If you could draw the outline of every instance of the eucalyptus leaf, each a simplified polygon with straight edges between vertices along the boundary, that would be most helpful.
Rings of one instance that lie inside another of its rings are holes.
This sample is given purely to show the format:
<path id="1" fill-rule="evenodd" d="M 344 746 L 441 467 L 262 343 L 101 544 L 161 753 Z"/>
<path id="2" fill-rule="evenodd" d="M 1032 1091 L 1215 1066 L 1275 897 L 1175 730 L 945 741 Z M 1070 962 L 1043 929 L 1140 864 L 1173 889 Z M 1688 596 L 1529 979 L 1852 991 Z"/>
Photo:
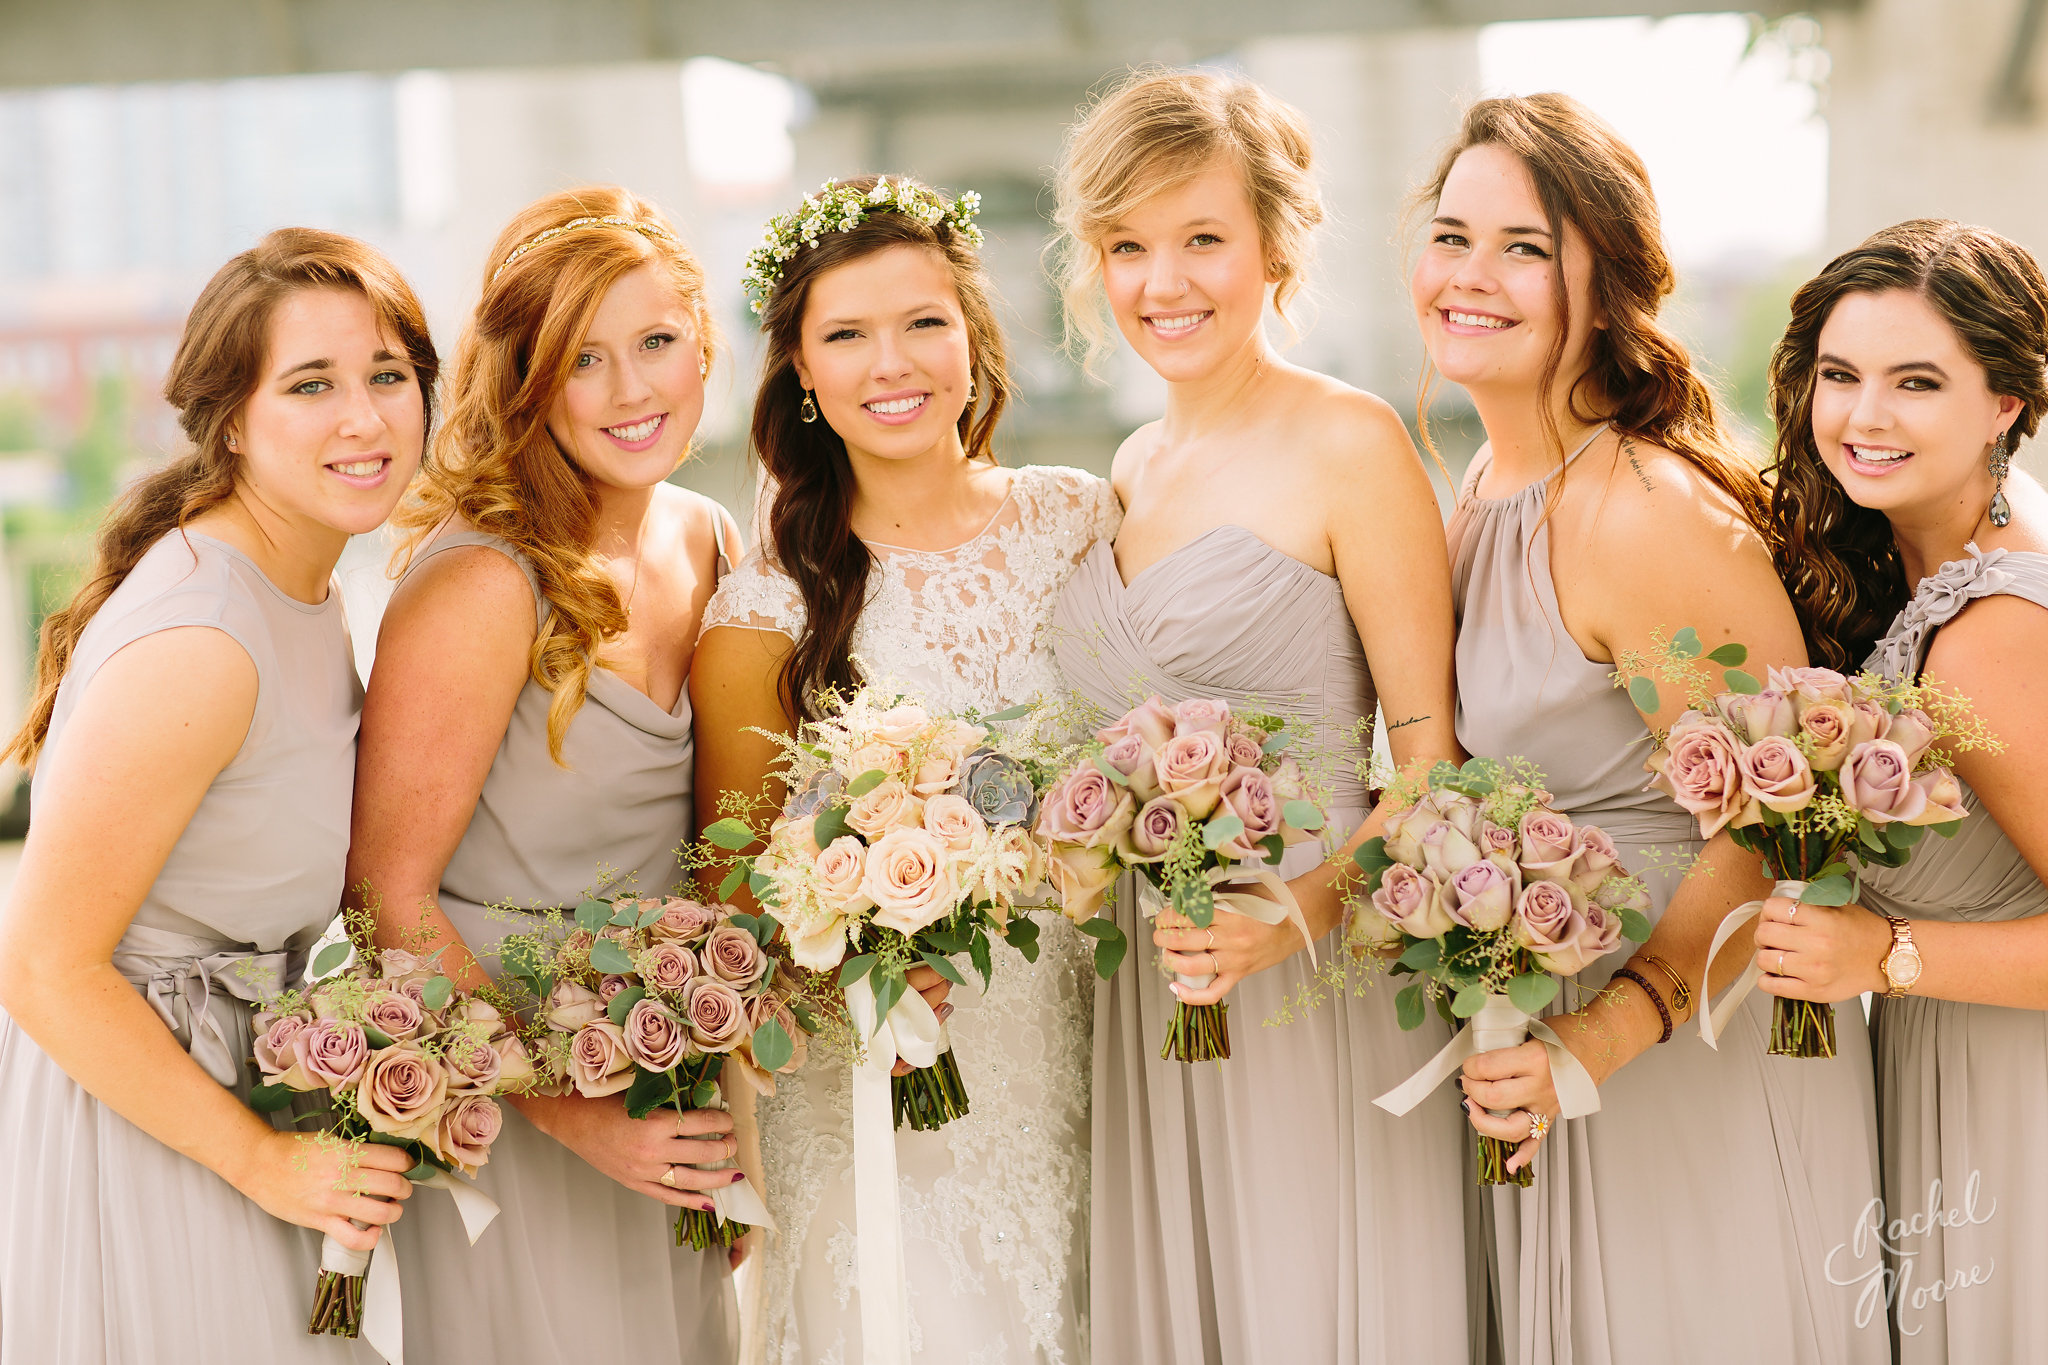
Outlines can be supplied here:
<path id="1" fill-rule="evenodd" d="M 1312 802 L 1298 799 L 1285 802 L 1282 810 L 1283 818 L 1287 824 L 1305 832 L 1316 832 L 1322 829 L 1324 824 L 1323 811 Z"/>
<path id="2" fill-rule="evenodd" d="M 898 971 L 891 971 L 886 968 L 874 974 L 875 1007 L 877 1022 L 885 1020 L 894 1006 L 908 990 L 907 979 Z"/>
<path id="3" fill-rule="evenodd" d="M 606 902 L 592 898 L 586 898 L 579 903 L 575 915 L 578 926 L 594 934 L 609 924 L 613 908 Z"/>
<path id="4" fill-rule="evenodd" d="M 1284 856 L 1286 844 L 1281 834 L 1275 833 L 1259 841 L 1258 846 L 1266 850 L 1265 862 L 1269 865 L 1277 866 Z"/>
<path id="5" fill-rule="evenodd" d="M 1425 1014 L 1425 1006 L 1423 997 L 1424 985 L 1419 981 L 1402 988 L 1396 995 L 1397 1021 L 1401 1029 L 1411 1031 L 1422 1024 Z"/>
<path id="6" fill-rule="evenodd" d="M 1653 926 L 1647 916 L 1641 912 L 1627 907 L 1621 907 L 1619 911 L 1622 927 L 1623 937 L 1633 942 L 1640 943 L 1647 941 L 1651 935 Z"/>
<path id="7" fill-rule="evenodd" d="M 1223 813 L 1213 817 L 1203 826 L 1203 845 L 1212 851 L 1243 834 L 1245 828 L 1243 820 L 1235 814 Z"/>
<path id="8" fill-rule="evenodd" d="M 691 1093 L 692 1106 L 700 1109 L 710 1106 L 716 1098 L 717 1088 L 715 1081 L 708 1078 L 697 1083 Z"/>
<path id="9" fill-rule="evenodd" d="M 876 963 L 876 957 L 872 954 L 861 954 L 842 962 L 838 976 L 838 985 L 843 990 L 867 976 Z"/>
<path id="10" fill-rule="evenodd" d="M 1010 946 L 1018 950 L 1028 963 L 1036 963 L 1040 952 L 1039 927 L 1031 917 L 1018 915 L 1011 918 L 1006 928 L 1005 937 Z"/>
<path id="11" fill-rule="evenodd" d="M 1927 826 L 1907 824 L 1902 822 L 1892 822 L 1884 827 L 1884 835 L 1887 842 L 1895 849 L 1904 850 L 1914 848 L 1924 837 Z"/>
<path id="12" fill-rule="evenodd" d="M 1021 703 L 979 718 L 981 723 L 985 725 L 1002 724 L 1022 719 L 1031 714 L 1033 707 L 1030 703 Z"/>
<path id="13" fill-rule="evenodd" d="M 1419 939 L 1410 943 L 1397 960 L 1403 965 L 1417 972 L 1427 972 L 1441 965 L 1441 942 L 1436 939 Z"/>
<path id="14" fill-rule="evenodd" d="M 1839 876 L 1832 876 L 1811 881 L 1802 892 L 1799 898 L 1801 903 L 1825 906 L 1839 906 L 1847 904 L 1853 898 L 1854 890 L 1848 878 Z"/>
<path id="15" fill-rule="evenodd" d="M 1545 972 L 1524 972 L 1509 980 L 1507 993 L 1511 1002 L 1526 1014 L 1535 1015 L 1552 1001 L 1561 992 L 1558 979 Z"/>
<path id="16" fill-rule="evenodd" d="M 1113 978 L 1128 950 L 1128 940 L 1120 933 L 1114 940 L 1106 939 L 1097 942 L 1094 953 L 1094 966 L 1098 978 L 1106 981 Z"/>
<path id="17" fill-rule="evenodd" d="M 1093 765 L 1117 786 L 1128 788 L 1130 784 L 1130 778 L 1119 770 L 1104 757 L 1102 753 L 1098 752 L 1092 756 Z"/>
<path id="18" fill-rule="evenodd" d="M 1678 631 L 1673 637 L 1669 645 L 1669 653 L 1676 658 L 1689 660 L 1698 657 L 1702 652 L 1704 647 L 1696 628 L 1686 627 Z"/>
<path id="19" fill-rule="evenodd" d="M 733 895 L 746 880 L 750 871 L 750 863 L 736 863 L 727 873 L 721 882 L 718 893 L 720 901 L 729 901 Z"/>
<path id="20" fill-rule="evenodd" d="M 1395 861 L 1385 853 L 1385 838 L 1376 836 L 1362 842 L 1354 851 L 1352 859 L 1361 870 L 1369 873 L 1380 871 L 1392 866 Z"/>
<path id="21" fill-rule="evenodd" d="M 787 1065 L 794 1056 L 794 1042 L 777 1019 L 771 1017 L 754 1031 L 752 1049 L 756 1066 L 772 1073 Z"/>
<path id="22" fill-rule="evenodd" d="M 655 1109 L 672 1101 L 677 1095 L 677 1085 L 673 1073 L 650 1071 L 636 1066 L 636 1077 L 624 1095 L 624 1104 L 629 1116 L 637 1120 L 643 1119 Z"/>
<path id="23" fill-rule="evenodd" d="M 367 1042 L 372 1049 L 383 1049 L 394 1045 L 396 1040 L 374 1025 L 364 1024 L 362 1028 Z"/>
<path id="24" fill-rule="evenodd" d="M 1636 676 L 1629 679 L 1628 690 L 1631 701 L 1639 711 L 1647 715 L 1657 713 L 1661 704 L 1659 691 L 1654 681 L 1645 676 Z"/>
<path id="25" fill-rule="evenodd" d="M 445 976 L 436 976 L 427 982 L 422 990 L 422 1003 L 426 1009 L 437 1011 L 445 1007 L 453 995 L 454 987 L 453 982 Z"/>
<path id="26" fill-rule="evenodd" d="M 1925 827 L 1930 828 L 1945 838 L 1953 838 L 1961 826 L 1961 819 Z"/>
<path id="27" fill-rule="evenodd" d="M 1268 736 L 1261 746 L 1262 755 L 1269 756 L 1280 752 L 1293 743 L 1295 737 L 1293 730 L 1282 730 Z"/>
<path id="28" fill-rule="evenodd" d="M 635 1004 L 646 997 L 649 992 L 641 985 L 631 985 L 617 993 L 607 1005 L 607 1016 L 612 1024 L 623 1027 L 627 1016 Z"/>
<path id="29" fill-rule="evenodd" d="M 719 820 L 708 826 L 702 831 L 703 837 L 717 847 L 730 851 L 736 851 L 746 848 L 755 841 L 755 833 L 745 822 L 728 816 Z"/>
<path id="30" fill-rule="evenodd" d="M 828 848 L 835 840 L 850 833 L 846 808 L 837 804 L 828 806 L 820 812 L 814 820 L 813 837 L 817 847 L 821 850 Z"/>
<path id="31" fill-rule="evenodd" d="M 885 770 L 871 769 L 855 777 L 846 787 L 846 794 L 852 798 L 858 798 L 865 795 L 886 781 L 888 776 Z"/>
<path id="32" fill-rule="evenodd" d="M 947 957 L 931 952 L 922 952 L 920 955 L 923 961 L 942 977 L 952 983 L 963 988 L 968 984 L 957 968 Z"/>
<path id="33" fill-rule="evenodd" d="M 1730 692 L 1742 695 L 1757 695 L 1763 690 L 1761 682 L 1751 674 L 1740 669 L 1727 669 L 1723 675 L 1725 685 Z"/>
<path id="34" fill-rule="evenodd" d="M 1482 986 L 1474 984 L 1463 987 L 1456 992 L 1451 1007 L 1453 1015 L 1462 1019 L 1469 1019 L 1485 1007 L 1488 994 Z"/>
<path id="35" fill-rule="evenodd" d="M 606 974 L 626 974 L 635 970 L 633 959 L 618 942 L 603 937 L 593 943 L 590 952 L 590 961 L 593 969 Z"/>
<path id="36" fill-rule="evenodd" d="M 614 902 L 614 912 L 609 922 L 611 927 L 631 927 L 637 924 L 638 914 L 631 901 Z"/>
<path id="37" fill-rule="evenodd" d="M 1746 662 L 1748 655 L 1746 646 L 1738 642 L 1731 641 L 1721 645 L 1707 654 L 1707 660 L 1724 667 L 1733 667 L 1741 665 Z"/>
<path id="38" fill-rule="evenodd" d="M 254 1085 L 249 1092 L 250 1105 L 259 1112 L 266 1113 L 276 1112 L 289 1106 L 297 1092 L 287 1085 L 276 1083 Z"/>
<path id="39" fill-rule="evenodd" d="M 649 928 L 660 919 L 663 913 L 663 907 L 661 902 L 651 900 L 637 918 L 634 923 L 634 927 L 641 929 Z"/>
<path id="40" fill-rule="evenodd" d="M 325 976 L 341 967 L 348 959 L 352 950 L 352 944 L 345 940 L 326 945 L 315 957 L 311 970 L 312 976 L 317 979 Z"/>

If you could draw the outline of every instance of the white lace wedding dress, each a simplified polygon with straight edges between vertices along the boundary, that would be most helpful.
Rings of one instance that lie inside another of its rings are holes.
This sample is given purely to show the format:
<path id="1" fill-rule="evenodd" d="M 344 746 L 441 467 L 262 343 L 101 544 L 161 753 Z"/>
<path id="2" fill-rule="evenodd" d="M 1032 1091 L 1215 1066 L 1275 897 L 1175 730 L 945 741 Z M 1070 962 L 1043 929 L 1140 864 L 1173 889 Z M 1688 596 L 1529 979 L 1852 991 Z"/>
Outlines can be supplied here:
<path id="1" fill-rule="evenodd" d="M 948 1365 L 1087 1365 L 1088 1137 L 1092 999 L 1091 943 L 1056 915 L 1041 915 L 1043 951 L 1035 967 L 1000 946 L 993 985 L 954 990 L 949 1032 L 971 1104 L 970 1113 L 932 1133 L 897 1133 L 900 1209 L 914 1357 Z M 986 529 L 954 549 L 932 553 L 872 544 L 878 563 L 854 638 L 854 653 L 870 677 L 887 680 L 938 710 L 995 709 L 1064 693 L 1048 634 L 1062 586 L 1096 540 L 1114 535 L 1119 511 L 1107 482 L 1073 469 L 1027 466 L 1014 472 L 1007 498 Z M 856 1365 L 861 1356 L 849 1072 L 816 1053 L 813 1062 L 758 1105 L 768 1203 L 781 1231 L 761 1254 L 749 1311 L 769 1365 Z M 740 626 L 796 636 L 804 617 L 796 587 L 757 548 L 719 587 L 704 616 L 704 628 Z"/>

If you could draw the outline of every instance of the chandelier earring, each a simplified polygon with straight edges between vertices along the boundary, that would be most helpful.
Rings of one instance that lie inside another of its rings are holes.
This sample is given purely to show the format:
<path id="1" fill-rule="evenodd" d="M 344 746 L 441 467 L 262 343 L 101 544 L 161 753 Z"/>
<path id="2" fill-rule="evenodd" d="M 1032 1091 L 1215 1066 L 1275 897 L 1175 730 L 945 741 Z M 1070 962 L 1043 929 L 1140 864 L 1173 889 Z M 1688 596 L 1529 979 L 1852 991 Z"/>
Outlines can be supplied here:
<path id="1" fill-rule="evenodd" d="M 812 392 L 806 388 L 800 408 L 800 420 L 807 424 L 818 421 L 819 413 L 814 401 Z"/>
<path id="2" fill-rule="evenodd" d="M 1996 439 L 1989 460 L 1989 471 L 1995 481 L 1994 492 L 1989 505 L 1989 519 L 1994 527 L 2003 528 L 2010 524 L 2011 509 L 2003 487 L 2009 472 L 2011 456 L 2007 432 L 2000 432 Z"/>

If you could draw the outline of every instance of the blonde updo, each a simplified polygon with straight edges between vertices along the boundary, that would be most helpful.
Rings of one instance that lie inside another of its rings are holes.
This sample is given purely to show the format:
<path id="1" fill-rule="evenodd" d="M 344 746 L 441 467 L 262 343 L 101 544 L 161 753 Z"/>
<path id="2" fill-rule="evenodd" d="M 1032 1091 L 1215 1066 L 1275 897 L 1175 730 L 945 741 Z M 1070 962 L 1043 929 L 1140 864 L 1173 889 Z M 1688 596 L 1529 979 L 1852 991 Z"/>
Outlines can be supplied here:
<path id="1" fill-rule="evenodd" d="M 1312 251 L 1310 235 L 1326 214 L 1311 170 L 1312 148 L 1307 122 L 1300 112 L 1248 79 L 1221 73 L 1152 67 L 1135 70 L 1098 99 L 1069 131 L 1057 175 L 1055 270 L 1065 306 L 1066 341 L 1090 369 L 1114 344 L 1101 292 L 1100 240 L 1113 225 L 1151 197 L 1194 180 L 1221 157 L 1229 157 L 1242 172 L 1275 286 L 1273 304 L 1285 323 L 1287 306 L 1301 293 Z"/>

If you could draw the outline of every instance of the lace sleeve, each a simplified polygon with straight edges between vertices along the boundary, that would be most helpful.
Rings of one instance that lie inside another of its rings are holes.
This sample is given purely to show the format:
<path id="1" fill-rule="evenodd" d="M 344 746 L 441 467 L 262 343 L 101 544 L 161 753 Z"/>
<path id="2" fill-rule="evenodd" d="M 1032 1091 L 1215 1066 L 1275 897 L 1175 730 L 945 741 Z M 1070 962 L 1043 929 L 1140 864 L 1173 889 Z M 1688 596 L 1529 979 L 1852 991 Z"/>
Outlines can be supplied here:
<path id="1" fill-rule="evenodd" d="M 1108 480 L 1078 469 L 1060 466 L 1037 466 L 1019 470 L 1020 478 L 1029 477 L 1030 500 L 1033 505 L 1025 517 L 1043 534 L 1053 538 L 1071 561 L 1077 562 L 1096 541 L 1113 537 L 1121 523 L 1122 509 Z"/>
<path id="2" fill-rule="evenodd" d="M 777 632 L 794 640 L 803 628 L 804 608 L 795 583 L 767 561 L 758 543 L 741 564 L 721 581 L 705 610 L 700 627 L 700 636 L 714 627 L 728 626 Z"/>

